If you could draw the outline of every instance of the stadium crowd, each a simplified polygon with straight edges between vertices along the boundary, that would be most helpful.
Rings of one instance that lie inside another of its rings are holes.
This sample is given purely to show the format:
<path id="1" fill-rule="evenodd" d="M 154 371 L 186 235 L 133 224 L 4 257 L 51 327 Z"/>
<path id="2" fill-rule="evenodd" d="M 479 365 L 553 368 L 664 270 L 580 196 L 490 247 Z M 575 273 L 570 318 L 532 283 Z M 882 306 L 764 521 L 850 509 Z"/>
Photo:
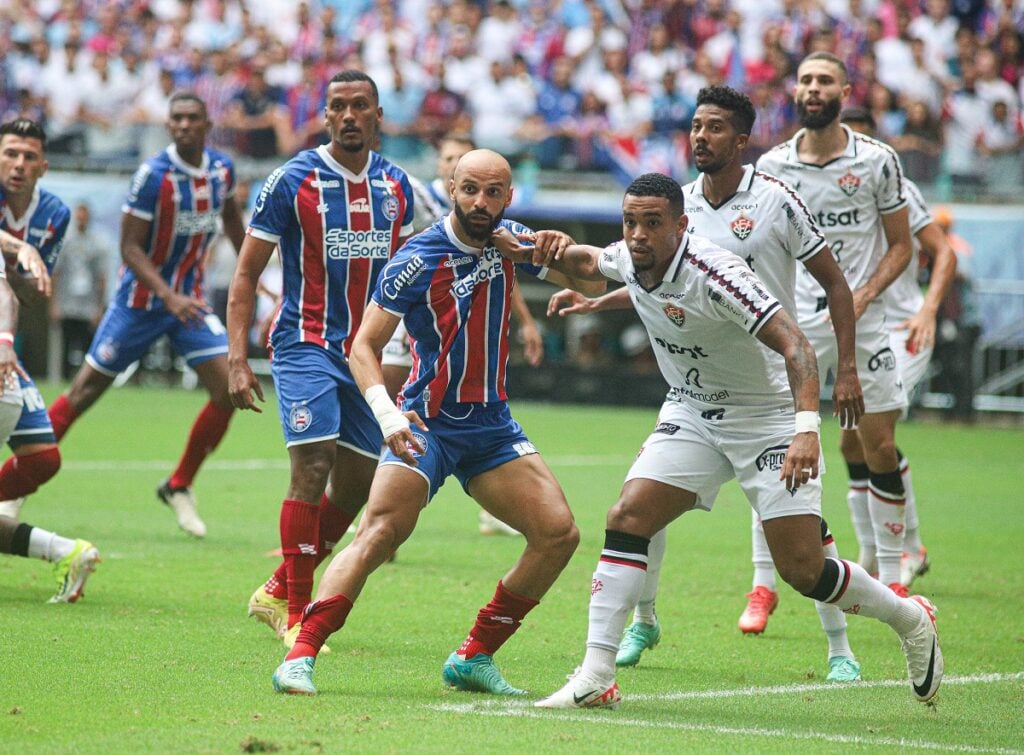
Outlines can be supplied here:
<path id="1" fill-rule="evenodd" d="M 42 122 L 51 136 L 49 151 L 127 164 L 162 147 L 168 96 L 177 89 L 194 89 L 207 103 L 216 128 L 210 143 L 240 157 L 270 163 L 323 140 L 322 95 L 327 79 L 341 68 L 367 70 L 379 85 L 385 116 L 382 153 L 415 164 L 441 134 L 454 130 L 470 131 L 477 143 L 547 169 L 616 171 L 624 177 L 652 169 L 690 177 L 687 133 L 699 88 L 722 82 L 748 92 L 758 111 L 747 158 L 750 162 L 796 129 L 790 94 L 797 60 L 809 52 L 826 49 L 847 61 L 854 92 L 846 105 L 868 107 L 878 124 L 879 136 L 899 150 L 910 178 L 927 185 L 941 180 L 961 197 L 976 193 L 1011 194 L 1021 183 L 1024 5 L 1020 0 L 416 0 L 13 0 L 0 7 L 0 121 L 24 114 Z"/>

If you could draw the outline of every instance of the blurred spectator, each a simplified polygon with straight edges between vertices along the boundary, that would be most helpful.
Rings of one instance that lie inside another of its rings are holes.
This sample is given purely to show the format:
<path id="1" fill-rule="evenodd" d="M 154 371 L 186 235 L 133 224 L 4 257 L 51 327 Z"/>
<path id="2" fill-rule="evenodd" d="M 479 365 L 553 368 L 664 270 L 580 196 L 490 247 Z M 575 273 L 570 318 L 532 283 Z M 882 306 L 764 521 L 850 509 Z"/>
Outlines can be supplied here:
<path id="1" fill-rule="evenodd" d="M 623 329 L 620 335 L 619 342 L 622 353 L 627 361 L 627 369 L 634 374 L 653 374 L 658 372 L 658 365 L 646 330 L 641 324 L 632 324 Z"/>
<path id="2" fill-rule="evenodd" d="M 542 121 L 544 133 L 536 149 L 537 160 L 542 168 L 571 168 L 575 162 L 565 163 L 565 157 L 572 158 L 572 142 L 576 135 L 575 118 L 580 109 L 582 97 L 572 84 L 573 69 L 571 59 L 561 55 L 552 63 L 550 80 L 543 83 L 537 98 L 537 112 Z"/>
<path id="3" fill-rule="evenodd" d="M 86 147 L 92 157 L 133 157 L 133 143 L 131 131 L 127 127 L 130 120 L 131 109 L 139 93 L 123 75 L 112 70 L 108 53 L 103 49 L 95 51 L 89 67 L 80 74 L 74 84 L 80 105 L 78 119 L 87 125 L 86 134 Z"/>
<path id="4" fill-rule="evenodd" d="M 576 163 L 581 170 L 604 170 L 609 168 L 609 161 L 602 141 L 610 129 L 604 103 L 592 91 L 588 90 L 583 93 L 576 128 Z"/>
<path id="5" fill-rule="evenodd" d="M 474 51 L 470 30 L 465 25 L 452 29 L 449 41 L 449 48 L 442 67 L 443 82 L 444 88 L 464 97 L 468 95 L 469 91 L 482 79 L 486 79 L 487 64 Z"/>
<path id="6" fill-rule="evenodd" d="M 945 72 L 946 61 L 956 54 L 956 35 L 958 27 L 957 20 L 949 14 L 949 0 L 925 0 L 925 13 L 912 20 L 909 25 L 908 29 L 911 36 L 921 40 L 924 46 L 924 59 L 929 70 L 941 76 Z"/>
<path id="7" fill-rule="evenodd" d="M 781 91 L 772 89 L 767 83 L 762 82 L 754 85 L 751 90 L 750 99 L 755 108 L 756 118 L 748 140 L 747 147 L 742 160 L 746 163 L 755 164 L 760 156 L 789 137 L 793 132 L 794 115 L 791 98 Z"/>
<path id="8" fill-rule="evenodd" d="M 95 230 L 91 225 L 91 213 L 89 205 L 81 203 L 75 207 L 72 221 L 53 275 L 53 294 L 50 301 L 50 317 L 52 322 L 59 324 L 61 335 L 61 375 L 64 380 L 69 380 L 81 366 L 107 302 L 106 289 L 106 271 L 109 259 L 116 254 L 115 242 L 101 231 Z"/>
<path id="9" fill-rule="evenodd" d="M 890 144 L 899 152 L 908 178 L 920 184 L 930 185 L 938 178 L 943 148 L 942 132 L 939 120 L 924 103 L 918 100 L 912 100 L 907 107 L 907 120 L 902 135 L 893 138 Z"/>
<path id="10" fill-rule="evenodd" d="M 223 125 L 231 102 L 242 86 L 242 81 L 236 69 L 232 64 L 231 57 L 226 49 L 212 49 L 206 55 L 207 65 L 195 81 L 194 90 L 206 103 L 208 114 L 213 126 L 207 140 L 210 145 L 221 149 L 234 147 L 233 133 Z M 168 111 L 166 95 L 158 107 L 158 121 L 162 123 L 165 119 Z"/>
<path id="11" fill-rule="evenodd" d="M 305 58 L 302 63 L 302 73 L 299 82 L 287 90 L 286 95 L 287 110 L 290 118 L 293 137 L 291 152 L 311 148 L 327 141 L 324 119 L 326 82 L 321 70 L 313 58 Z"/>
<path id="12" fill-rule="evenodd" d="M 979 96 L 990 106 L 998 102 L 1006 104 L 1011 116 L 1016 117 L 1020 110 L 1017 103 L 1017 94 L 1012 85 L 1000 76 L 999 59 L 995 52 L 986 48 L 979 50 L 976 58 L 977 68 L 977 78 L 976 87 Z"/>
<path id="13" fill-rule="evenodd" d="M 978 92 L 976 86 L 976 70 L 974 61 L 961 61 L 962 73 L 962 86 L 947 97 L 943 111 L 945 154 L 945 168 L 950 177 L 954 190 L 975 194 L 982 185 L 982 167 L 975 148 L 978 134 L 986 124 L 988 116 L 986 104 Z"/>
<path id="14" fill-rule="evenodd" d="M 984 172 L 987 192 L 1007 198 L 1019 196 L 1022 183 L 1022 166 L 1024 166 L 1024 130 L 1022 126 L 1020 114 L 1015 115 L 1011 114 L 1006 102 L 998 100 L 991 105 L 990 116 L 978 134 L 977 141 L 978 150 L 983 159 Z"/>
<path id="15" fill-rule="evenodd" d="M 500 61 L 495 60 L 490 63 L 490 76 L 476 83 L 467 95 L 468 112 L 473 119 L 472 134 L 474 141 L 482 148 L 492 149 L 510 158 L 521 155 L 530 145 L 523 132 L 528 120 L 536 111 L 536 97 L 530 77 L 516 76 Z"/>
<path id="16" fill-rule="evenodd" d="M 521 31 L 521 24 L 516 12 L 507 0 L 493 0 L 489 4 L 490 12 L 480 23 L 475 40 L 477 48 L 485 59 L 509 64 Z"/>
<path id="17" fill-rule="evenodd" d="M 613 362 L 612 356 L 605 346 L 600 316 L 596 314 L 575 315 L 566 320 L 566 353 L 572 363 L 579 367 L 586 369 L 608 366 Z"/>
<path id="18" fill-rule="evenodd" d="M 284 94 L 280 89 L 269 85 L 265 78 L 267 63 L 266 58 L 258 56 L 251 61 L 248 81 L 231 101 L 226 112 L 225 125 L 235 130 L 238 137 L 237 148 L 245 156 L 260 159 L 276 157 L 290 148 L 292 141 L 289 117 L 284 102 Z"/>
<path id="19" fill-rule="evenodd" d="M 465 119 L 465 100 L 463 96 L 446 87 L 446 64 L 441 62 L 435 86 L 426 92 L 413 128 L 414 132 L 427 143 L 435 144 L 448 132 L 468 130 L 459 123 Z"/>
<path id="20" fill-rule="evenodd" d="M 910 14 L 902 5 L 897 12 L 896 18 L 897 24 L 897 32 L 895 36 L 885 37 L 874 43 L 874 51 L 877 61 L 877 76 L 890 90 L 898 90 L 903 73 L 913 66 L 913 55 L 911 49 L 911 39 L 909 35 Z"/>
<path id="21" fill-rule="evenodd" d="M 685 56 L 682 51 L 673 45 L 667 27 L 663 24 L 655 24 L 650 30 L 647 46 L 632 58 L 631 67 L 634 77 L 649 91 L 657 91 L 662 85 L 667 73 L 675 74 L 685 66 Z"/>
<path id="22" fill-rule="evenodd" d="M 381 150 L 388 158 L 399 162 L 418 157 L 420 153 L 420 142 L 415 133 L 415 126 L 426 92 L 419 82 L 423 79 L 412 62 L 400 61 L 397 48 L 390 48 L 389 72 L 375 79 L 379 89 L 379 103 L 385 115 L 381 128 Z"/>
<path id="23" fill-rule="evenodd" d="M 903 132 L 906 117 L 904 111 L 899 107 L 896 96 L 893 91 L 880 82 L 875 82 L 869 92 L 868 107 L 877 126 L 877 135 L 879 139 L 888 143 Z"/>
<path id="24" fill-rule="evenodd" d="M 911 40 L 911 50 L 913 61 L 910 67 L 903 71 L 897 92 L 904 101 L 910 98 L 924 102 L 932 113 L 940 113 L 944 92 L 941 80 L 929 67 L 925 60 L 924 54 L 925 48 L 923 41 L 915 38 Z"/>
<path id="25" fill-rule="evenodd" d="M 543 0 L 528 0 L 527 14 L 523 22 L 522 30 L 516 44 L 516 51 L 524 57 L 535 75 L 545 78 L 551 77 L 552 63 L 564 55 L 564 42 L 566 30 L 549 11 L 549 4 Z"/>
<path id="26" fill-rule="evenodd" d="M 142 157 L 147 157 L 163 149 L 169 142 L 166 126 L 170 97 L 175 91 L 173 72 L 165 69 L 160 71 L 156 86 L 145 87 L 135 102 L 129 118 L 135 125 L 137 150 Z"/>

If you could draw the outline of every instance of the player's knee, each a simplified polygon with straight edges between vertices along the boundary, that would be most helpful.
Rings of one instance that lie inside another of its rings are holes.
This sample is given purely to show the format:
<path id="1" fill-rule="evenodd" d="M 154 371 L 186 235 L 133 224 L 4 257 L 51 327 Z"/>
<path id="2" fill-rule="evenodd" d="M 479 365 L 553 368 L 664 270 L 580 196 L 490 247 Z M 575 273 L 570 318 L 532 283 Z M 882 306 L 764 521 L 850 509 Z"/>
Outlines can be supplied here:
<path id="1" fill-rule="evenodd" d="M 802 594 L 807 594 L 814 590 L 821 576 L 822 564 L 821 559 L 803 558 L 788 558 L 783 564 L 776 560 L 776 567 L 783 580 L 794 589 Z"/>
<path id="2" fill-rule="evenodd" d="M 635 534 L 641 531 L 640 522 L 643 518 L 642 507 L 638 501 L 628 497 L 620 497 L 608 512 L 606 519 L 606 529 Z"/>

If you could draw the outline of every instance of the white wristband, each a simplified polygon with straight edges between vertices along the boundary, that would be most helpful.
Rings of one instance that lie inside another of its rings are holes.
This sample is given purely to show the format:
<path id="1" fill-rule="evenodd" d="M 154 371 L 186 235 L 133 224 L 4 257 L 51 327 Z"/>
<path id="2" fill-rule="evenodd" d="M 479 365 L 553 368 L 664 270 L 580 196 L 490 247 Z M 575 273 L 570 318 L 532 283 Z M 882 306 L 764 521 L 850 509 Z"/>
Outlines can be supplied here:
<path id="1" fill-rule="evenodd" d="M 410 422 L 406 417 L 395 405 L 388 395 L 385 386 L 377 383 L 366 390 L 364 396 L 380 426 L 385 439 L 399 431 L 410 427 Z"/>
<path id="2" fill-rule="evenodd" d="M 795 414 L 795 434 L 810 432 L 819 433 L 820 425 L 820 417 L 817 412 L 809 411 L 797 411 Z"/>

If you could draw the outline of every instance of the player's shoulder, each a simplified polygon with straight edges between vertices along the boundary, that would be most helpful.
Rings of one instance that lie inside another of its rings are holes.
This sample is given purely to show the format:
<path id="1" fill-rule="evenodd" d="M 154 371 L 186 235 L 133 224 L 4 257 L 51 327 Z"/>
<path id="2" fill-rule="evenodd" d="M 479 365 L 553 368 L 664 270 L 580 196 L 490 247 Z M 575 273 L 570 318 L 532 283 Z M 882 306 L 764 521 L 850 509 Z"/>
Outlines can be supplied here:
<path id="1" fill-rule="evenodd" d="M 38 207 L 51 217 L 56 216 L 65 216 L 70 217 L 71 211 L 68 205 L 62 199 L 52 192 L 42 187 L 39 187 L 39 203 Z"/>
<path id="2" fill-rule="evenodd" d="M 716 283 L 721 283 L 725 281 L 731 271 L 738 267 L 749 270 L 748 266 L 742 258 L 707 238 L 691 234 L 688 238 L 688 242 L 683 257 L 683 262 L 690 271 L 691 277 L 705 278 Z"/>
<path id="3" fill-rule="evenodd" d="M 211 170 L 223 168 L 234 169 L 234 159 L 227 153 L 212 147 L 207 147 L 205 150 L 208 156 L 209 165 Z"/>
<path id="4" fill-rule="evenodd" d="M 895 150 L 891 146 L 880 140 L 857 132 L 852 132 L 852 138 L 854 138 L 856 154 L 860 157 L 875 159 L 884 161 L 890 159 L 898 160 L 898 156 Z"/>
<path id="5" fill-rule="evenodd" d="M 402 167 L 375 151 L 371 151 L 368 170 L 371 174 L 378 173 L 382 173 L 395 180 L 404 180 L 408 181 L 410 177 L 409 173 Z"/>
<path id="6" fill-rule="evenodd" d="M 395 259 L 411 255 L 416 255 L 425 260 L 441 257 L 448 254 L 452 251 L 452 246 L 444 227 L 444 219 L 442 218 L 409 239 L 405 243 L 395 255 Z"/>
<path id="7" fill-rule="evenodd" d="M 757 162 L 757 167 L 763 170 L 763 166 L 767 164 L 778 164 L 788 162 L 793 142 L 796 136 L 779 144 L 771 148 L 760 157 Z"/>

